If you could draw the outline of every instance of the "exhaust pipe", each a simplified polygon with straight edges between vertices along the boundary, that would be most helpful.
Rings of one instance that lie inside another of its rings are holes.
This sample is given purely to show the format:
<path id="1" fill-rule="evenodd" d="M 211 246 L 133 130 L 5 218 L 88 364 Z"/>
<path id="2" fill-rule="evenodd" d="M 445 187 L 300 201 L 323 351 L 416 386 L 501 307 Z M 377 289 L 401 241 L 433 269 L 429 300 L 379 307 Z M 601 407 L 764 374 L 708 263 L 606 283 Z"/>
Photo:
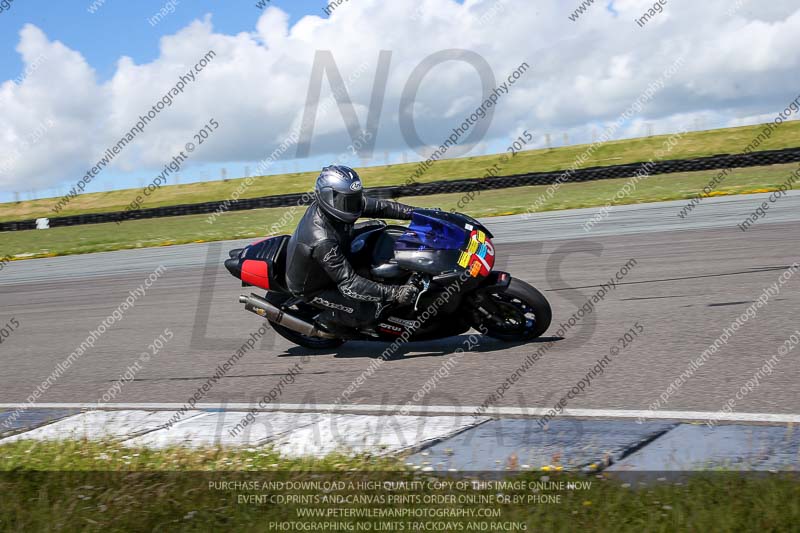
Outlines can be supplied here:
<path id="1" fill-rule="evenodd" d="M 303 335 L 314 337 L 330 339 L 336 339 L 339 338 L 327 332 L 321 330 L 314 325 L 292 315 L 288 314 L 259 296 L 252 294 L 250 296 L 242 295 L 239 298 L 240 303 L 245 304 L 245 309 L 269 320 Z"/>

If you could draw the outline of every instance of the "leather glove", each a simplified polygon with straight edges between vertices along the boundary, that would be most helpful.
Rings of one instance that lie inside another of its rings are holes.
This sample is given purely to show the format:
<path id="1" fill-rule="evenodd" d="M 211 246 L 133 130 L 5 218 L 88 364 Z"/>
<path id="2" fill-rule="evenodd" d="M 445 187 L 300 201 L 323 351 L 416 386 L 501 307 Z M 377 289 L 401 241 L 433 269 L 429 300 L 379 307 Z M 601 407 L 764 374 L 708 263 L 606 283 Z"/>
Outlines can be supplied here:
<path id="1" fill-rule="evenodd" d="M 397 291 L 394 298 L 396 303 L 401 306 L 405 306 L 413 304 L 419 294 L 419 288 L 412 284 L 408 284 L 400 287 Z"/>

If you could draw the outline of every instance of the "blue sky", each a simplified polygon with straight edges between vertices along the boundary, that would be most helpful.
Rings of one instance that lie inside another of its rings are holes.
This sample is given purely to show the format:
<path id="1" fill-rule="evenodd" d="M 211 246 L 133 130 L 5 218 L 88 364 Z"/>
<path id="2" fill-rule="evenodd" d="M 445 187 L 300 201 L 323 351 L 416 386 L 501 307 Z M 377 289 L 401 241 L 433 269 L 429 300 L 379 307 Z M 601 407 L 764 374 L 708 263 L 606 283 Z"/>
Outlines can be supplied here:
<path id="1" fill-rule="evenodd" d="M 484 101 L 475 66 L 463 60 L 440 63 L 426 74 L 410 102 L 407 97 L 408 83 L 427 57 L 457 48 L 480 57 L 498 84 L 524 62 L 531 67 L 494 108 L 485 137 L 468 154 L 502 152 L 527 130 L 535 139 L 525 149 L 591 142 L 619 119 L 657 81 L 658 89 L 614 130 L 613 139 L 764 122 L 795 99 L 800 88 L 800 10 L 795 1 L 747 2 L 732 10 L 730 0 L 671 0 L 664 11 L 642 28 L 634 20 L 651 1 L 635 0 L 595 2 L 575 21 L 568 18 L 577 3 L 554 0 L 428 0 L 422 1 L 346 0 L 328 18 L 323 0 L 273 0 L 267 9 L 256 8 L 257 1 L 165 0 L 14 0 L 0 15 L 0 201 L 62 195 L 73 186 L 110 146 L 208 50 L 219 52 L 210 67 L 117 159 L 87 186 L 87 192 L 136 187 L 148 184 L 179 149 L 212 117 L 223 126 L 177 173 L 182 183 L 219 179 L 224 167 L 228 177 L 240 177 L 281 146 L 302 118 L 317 53 L 329 50 L 345 81 L 362 129 L 373 101 L 379 53 L 392 52 L 371 165 L 424 159 Z M 292 147 L 267 169 L 268 174 L 317 169 L 345 153 L 352 139 L 339 109 L 317 115 L 310 157 L 298 160 Z M 422 145 L 411 146 L 402 118 L 410 110 Z M 172 2 L 175 10 L 153 27 L 146 21 Z M 41 65 L 21 79 L 35 57 L 45 57 Z M 321 98 L 330 98 L 329 77 L 324 78 Z M 680 57 L 682 67 L 666 75 Z M 359 167 L 360 160 L 341 161 Z"/>
<path id="2" fill-rule="evenodd" d="M 119 57 L 128 56 L 137 64 L 152 62 L 159 56 L 159 40 L 161 36 L 175 33 L 193 21 L 210 14 L 216 31 L 228 34 L 252 31 L 263 10 L 256 6 L 258 0 L 183 0 L 174 4 L 174 11 L 155 26 L 145 22 L 167 5 L 169 0 L 107 0 L 91 14 L 87 8 L 98 0 L 14 0 L 9 10 L 0 14 L 0 80 L 15 79 L 24 71 L 24 64 L 16 48 L 19 42 L 19 31 L 24 23 L 32 23 L 44 31 L 50 39 L 60 41 L 72 49 L 80 52 L 97 73 L 99 83 L 105 82 L 114 74 Z M 228 161 L 196 166 L 184 176 L 183 182 L 217 179 L 223 167 L 231 177 L 241 175 L 246 167 L 254 168 L 245 162 L 232 162 Z M 290 14 L 290 25 L 306 14 L 325 16 L 323 9 L 328 3 L 321 0 L 274 0 L 269 2 Z M 135 175 L 110 171 L 89 190 L 109 190 L 138 186 L 151 180 L 147 171 Z M 22 190 L 21 198 L 51 196 L 66 192 L 66 184 L 44 190 Z M 321 158 L 313 161 L 288 163 L 282 168 L 286 170 L 313 168 L 325 161 Z M 7 191 L 0 191 L 0 201 L 14 200 L 16 195 Z"/>
<path id="3" fill-rule="evenodd" d="M 20 39 L 19 32 L 24 24 L 30 23 L 42 30 L 50 40 L 57 41 L 80 53 L 96 73 L 98 83 L 105 83 L 114 75 L 119 59 L 124 56 L 130 57 L 135 64 L 146 64 L 159 58 L 159 41 L 162 36 L 176 33 L 194 21 L 210 15 L 215 32 L 231 35 L 253 31 L 258 20 L 264 11 L 257 0 L 236 0 L 227 2 L 208 0 L 179 0 L 170 8 L 170 0 L 138 0 L 134 2 L 119 0 L 68 0 L 61 2 L 42 0 L 13 0 L 11 7 L 0 15 L 0 80 L 14 79 L 22 75 L 25 65 L 17 49 Z M 219 179 L 223 171 L 230 177 L 237 177 L 256 167 L 258 160 L 248 161 L 216 161 L 212 163 L 194 162 L 179 178 L 182 183 Z M 127 172 L 111 169 L 88 187 L 87 192 L 136 187 L 146 184 L 158 169 L 143 167 L 141 171 Z M 269 0 L 268 6 L 276 6 L 290 15 L 288 24 L 293 25 L 305 15 L 327 16 L 323 9 L 329 4 L 322 0 Z M 18 192 L 0 191 L 0 201 L 64 195 L 74 180 L 66 179 L 56 186 L 45 188 L 15 187 Z M 312 170 L 331 163 L 331 154 L 311 154 L 311 158 L 283 161 L 276 164 L 269 173 L 276 173 Z M 422 159 L 411 151 L 384 150 L 378 162 Z M 146 22 L 166 6 L 170 13 L 154 26 Z"/>
<path id="4" fill-rule="evenodd" d="M 137 63 L 147 63 L 158 57 L 159 37 L 176 32 L 195 19 L 211 13 L 216 30 L 229 34 L 253 30 L 256 22 L 262 11 L 256 7 L 257 0 L 183 0 L 175 5 L 175 11 L 154 27 L 144 22 L 162 8 L 169 0 L 107 0 L 91 15 L 87 9 L 95 0 L 14 0 L 10 9 L 0 14 L 0 79 L 14 79 L 21 71 L 24 65 L 15 49 L 19 41 L 18 33 L 23 23 L 31 23 L 39 27 L 52 39 L 61 41 L 72 49 L 79 51 L 96 70 L 102 81 L 113 75 L 116 62 L 121 56 L 129 56 Z M 292 23 L 306 14 L 324 15 L 322 8 L 327 4 L 321 0 L 281 0 L 269 2 L 290 13 Z"/>

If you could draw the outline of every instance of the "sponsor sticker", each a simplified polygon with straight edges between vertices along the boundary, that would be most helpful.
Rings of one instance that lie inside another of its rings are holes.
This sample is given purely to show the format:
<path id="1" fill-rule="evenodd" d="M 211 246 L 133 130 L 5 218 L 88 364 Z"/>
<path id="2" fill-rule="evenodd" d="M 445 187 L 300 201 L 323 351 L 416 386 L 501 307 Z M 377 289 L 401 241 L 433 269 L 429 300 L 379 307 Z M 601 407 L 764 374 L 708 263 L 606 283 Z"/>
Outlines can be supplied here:
<path id="1" fill-rule="evenodd" d="M 486 236 L 485 232 L 478 230 L 473 230 L 470 234 L 469 242 L 466 250 L 462 251 L 457 264 L 461 267 L 467 269 L 473 277 L 486 276 L 490 273 L 494 262 L 494 249 L 491 242 Z"/>

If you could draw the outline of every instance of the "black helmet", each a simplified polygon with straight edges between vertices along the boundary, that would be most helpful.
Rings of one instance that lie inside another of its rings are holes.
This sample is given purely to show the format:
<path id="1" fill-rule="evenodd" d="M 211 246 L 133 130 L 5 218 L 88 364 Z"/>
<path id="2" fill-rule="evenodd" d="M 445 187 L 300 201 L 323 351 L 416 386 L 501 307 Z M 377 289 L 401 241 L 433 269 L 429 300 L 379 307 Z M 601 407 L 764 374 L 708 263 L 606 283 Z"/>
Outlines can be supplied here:
<path id="1" fill-rule="evenodd" d="M 333 165 L 324 168 L 317 179 L 315 187 L 315 197 L 321 209 L 329 216 L 341 222 L 352 224 L 363 214 L 364 203 L 362 182 L 355 170 L 345 166 Z"/>

